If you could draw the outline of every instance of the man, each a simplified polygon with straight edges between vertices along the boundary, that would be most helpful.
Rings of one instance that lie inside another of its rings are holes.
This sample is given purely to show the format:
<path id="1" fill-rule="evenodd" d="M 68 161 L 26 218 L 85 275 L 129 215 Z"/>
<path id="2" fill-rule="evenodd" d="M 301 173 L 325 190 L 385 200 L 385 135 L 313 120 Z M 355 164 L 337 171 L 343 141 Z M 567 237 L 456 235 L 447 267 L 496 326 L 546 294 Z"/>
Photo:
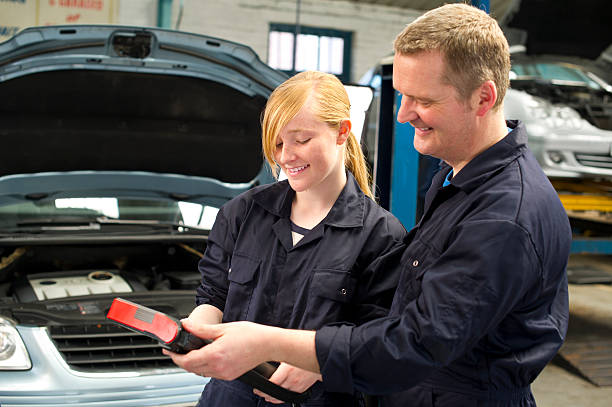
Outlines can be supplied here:
<path id="1" fill-rule="evenodd" d="M 415 126 L 414 146 L 420 153 L 440 158 L 445 164 L 437 174 L 426 197 L 423 217 L 407 237 L 407 248 L 401 260 L 402 273 L 389 316 L 358 326 L 337 324 L 314 331 L 285 330 L 248 323 L 185 327 L 201 337 L 216 339 L 213 344 L 184 356 L 172 355 L 177 365 L 202 375 L 232 379 L 263 361 L 275 360 L 320 373 L 328 391 L 349 392 L 355 388 L 371 395 L 407 391 L 402 396 L 395 395 L 385 402 L 398 405 L 523 406 L 536 405 L 529 386 L 562 345 L 567 328 L 568 308 L 566 268 L 572 238 L 567 217 L 554 190 L 527 148 L 527 137 L 522 123 L 503 120 L 503 98 L 509 82 L 510 61 L 507 41 L 494 19 L 474 7 L 454 3 L 430 11 L 407 26 L 396 39 L 393 75 L 394 86 L 403 96 L 397 119 Z M 274 378 L 278 384 L 291 388 L 282 378 Z"/>

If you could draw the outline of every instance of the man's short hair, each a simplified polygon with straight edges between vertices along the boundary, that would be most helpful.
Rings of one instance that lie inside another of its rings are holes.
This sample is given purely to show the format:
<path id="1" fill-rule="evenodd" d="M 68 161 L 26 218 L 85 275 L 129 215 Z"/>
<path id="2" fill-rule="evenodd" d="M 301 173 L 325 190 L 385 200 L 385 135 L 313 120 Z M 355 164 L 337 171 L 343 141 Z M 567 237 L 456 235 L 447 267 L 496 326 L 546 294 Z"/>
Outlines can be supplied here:
<path id="1" fill-rule="evenodd" d="M 445 5 L 427 12 L 409 24 L 405 28 L 395 39 L 394 48 L 396 54 L 407 55 L 430 51 L 440 51 L 445 61 L 446 66 L 443 80 L 456 88 L 461 98 L 466 100 L 474 90 L 487 80 L 491 80 L 495 83 L 498 95 L 493 109 L 498 109 L 502 102 L 509 84 L 510 58 L 508 43 L 501 29 L 495 20 L 482 10 L 469 5 L 456 3 Z"/>

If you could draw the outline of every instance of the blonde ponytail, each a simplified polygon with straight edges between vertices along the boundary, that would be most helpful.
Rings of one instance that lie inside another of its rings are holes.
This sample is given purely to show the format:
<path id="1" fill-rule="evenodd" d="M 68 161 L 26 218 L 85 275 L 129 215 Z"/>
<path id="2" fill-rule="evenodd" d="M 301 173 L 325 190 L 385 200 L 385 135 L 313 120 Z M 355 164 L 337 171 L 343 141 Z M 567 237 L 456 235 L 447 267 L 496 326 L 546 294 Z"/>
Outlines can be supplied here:
<path id="1" fill-rule="evenodd" d="M 347 140 L 347 144 L 345 150 L 345 167 L 352 173 L 364 194 L 370 198 L 374 199 L 370 186 L 371 182 L 371 178 L 362 149 L 353 133 L 351 132 Z"/>

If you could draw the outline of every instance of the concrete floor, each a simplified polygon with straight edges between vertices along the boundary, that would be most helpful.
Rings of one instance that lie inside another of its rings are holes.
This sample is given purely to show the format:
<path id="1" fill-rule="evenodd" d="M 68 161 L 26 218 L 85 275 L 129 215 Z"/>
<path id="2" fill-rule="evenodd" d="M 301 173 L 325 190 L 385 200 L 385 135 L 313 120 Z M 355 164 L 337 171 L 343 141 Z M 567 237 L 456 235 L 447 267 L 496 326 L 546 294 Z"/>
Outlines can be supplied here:
<path id="1" fill-rule="evenodd" d="M 612 349 L 612 284 L 604 283 L 606 279 L 598 278 L 601 283 L 597 284 L 595 279 L 592 284 L 569 284 L 570 314 L 570 319 L 567 337 L 565 346 L 571 343 L 583 343 L 587 341 L 596 341 L 608 343 L 607 349 Z M 557 357 L 548 365 L 532 385 L 532 390 L 539 407 L 612 407 L 612 385 L 600 387 L 592 383 L 566 365 L 562 358 Z M 612 275 L 612 256 L 590 255 L 571 255 L 568 270 L 569 274 L 577 279 L 582 276 L 584 280 L 605 273 Z M 612 375 L 612 364 L 607 362 L 611 356 L 609 350 L 600 361 L 606 361 L 601 364 L 598 378 L 612 384 L 609 379 Z"/>
<path id="2" fill-rule="evenodd" d="M 532 390 L 537 403 L 538 407 L 608 407 L 612 406 L 612 386 L 604 387 L 598 387 L 592 384 L 578 376 L 569 372 L 555 363 L 551 363 L 544 370 L 532 385 Z"/>

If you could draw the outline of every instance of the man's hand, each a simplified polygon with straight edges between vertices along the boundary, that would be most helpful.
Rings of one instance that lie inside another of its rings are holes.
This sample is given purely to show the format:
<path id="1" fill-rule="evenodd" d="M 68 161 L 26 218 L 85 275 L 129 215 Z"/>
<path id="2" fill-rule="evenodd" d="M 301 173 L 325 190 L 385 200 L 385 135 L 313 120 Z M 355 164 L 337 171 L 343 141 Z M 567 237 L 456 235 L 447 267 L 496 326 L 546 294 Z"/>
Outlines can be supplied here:
<path id="1" fill-rule="evenodd" d="M 320 374 L 311 372 L 294 367 L 285 363 L 282 363 L 270 378 L 270 381 L 282 387 L 296 392 L 301 393 L 308 389 L 317 381 L 323 380 Z M 261 397 L 265 398 L 266 401 L 276 404 L 280 404 L 284 402 L 274 398 L 254 388 L 254 393 Z"/>
<path id="2" fill-rule="evenodd" d="M 203 339 L 213 339 L 213 343 L 183 355 L 174 353 L 164 349 L 163 353 L 170 356 L 177 365 L 188 371 L 202 376 L 218 378 L 224 380 L 233 380 L 266 360 L 267 344 L 266 334 L 269 327 L 248 322 L 237 322 L 213 325 L 195 324 L 189 319 L 185 319 L 182 326 L 188 331 Z"/>
<path id="3" fill-rule="evenodd" d="M 233 380 L 262 363 L 269 361 L 286 362 L 294 366 L 318 373 L 320 368 L 316 357 L 315 340 L 315 332 L 284 329 L 247 322 L 235 322 L 209 325 L 196 323 L 189 318 L 184 320 L 183 327 L 188 331 L 203 339 L 212 339 L 213 343 L 183 355 L 177 354 L 163 349 L 164 354 L 171 356 L 175 364 L 186 370 L 202 376 L 212 377 L 224 380 Z"/>

